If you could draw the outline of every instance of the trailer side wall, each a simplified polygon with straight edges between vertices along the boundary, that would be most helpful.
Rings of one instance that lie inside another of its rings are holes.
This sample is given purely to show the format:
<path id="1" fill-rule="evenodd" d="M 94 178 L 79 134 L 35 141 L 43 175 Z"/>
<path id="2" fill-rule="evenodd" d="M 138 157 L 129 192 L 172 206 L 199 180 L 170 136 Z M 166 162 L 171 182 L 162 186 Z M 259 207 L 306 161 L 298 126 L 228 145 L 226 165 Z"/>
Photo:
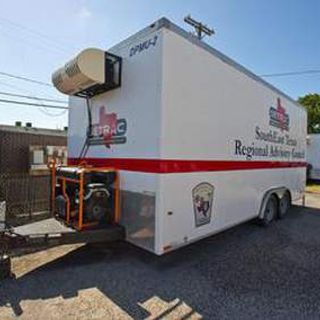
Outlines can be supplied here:
<path id="1" fill-rule="evenodd" d="M 169 160 L 161 178 L 162 201 L 160 230 L 161 238 L 160 245 L 157 249 L 160 253 L 180 246 L 217 232 L 257 216 L 260 208 L 262 199 L 267 190 L 279 187 L 285 187 L 290 190 L 293 199 L 299 199 L 304 191 L 305 177 L 305 160 L 306 114 L 305 110 L 288 99 L 224 61 L 218 57 L 178 34 L 166 29 L 163 40 L 163 74 L 161 148 L 161 159 Z M 209 192 L 212 201 L 210 210 L 198 212 L 195 206 L 201 207 L 201 192 Z"/>

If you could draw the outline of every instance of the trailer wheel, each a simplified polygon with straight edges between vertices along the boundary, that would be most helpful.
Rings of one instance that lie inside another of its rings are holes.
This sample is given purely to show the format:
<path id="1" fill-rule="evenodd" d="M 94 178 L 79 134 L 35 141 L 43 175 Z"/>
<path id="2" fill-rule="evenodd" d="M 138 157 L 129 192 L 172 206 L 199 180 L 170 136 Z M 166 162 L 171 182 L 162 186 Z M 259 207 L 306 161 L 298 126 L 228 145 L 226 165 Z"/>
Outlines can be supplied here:
<path id="1" fill-rule="evenodd" d="M 266 226 L 268 225 L 276 218 L 278 209 L 278 201 L 277 197 L 273 194 L 268 198 L 268 200 L 266 204 L 262 219 L 261 220 L 262 225 Z"/>
<path id="2" fill-rule="evenodd" d="M 291 200 L 290 195 L 288 191 L 286 191 L 283 196 L 280 200 L 279 203 L 278 218 L 280 219 L 284 218 L 284 217 L 287 213 L 291 205 Z"/>

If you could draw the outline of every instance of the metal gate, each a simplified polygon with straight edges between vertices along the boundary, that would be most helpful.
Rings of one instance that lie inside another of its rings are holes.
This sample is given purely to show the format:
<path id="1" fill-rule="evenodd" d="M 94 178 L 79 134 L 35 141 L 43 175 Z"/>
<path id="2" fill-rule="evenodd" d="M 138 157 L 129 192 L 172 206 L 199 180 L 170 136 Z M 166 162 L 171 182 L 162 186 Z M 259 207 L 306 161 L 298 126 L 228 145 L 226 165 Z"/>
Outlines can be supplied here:
<path id="1" fill-rule="evenodd" d="M 45 217 L 49 215 L 50 197 L 50 178 L 48 175 L 38 176 L 34 176 L 22 173 L 7 173 L 5 174 L 0 174 L 0 201 L 2 200 L 6 201 L 6 216 L 9 223 L 16 225 L 24 223 L 31 220 L 37 220 Z"/>

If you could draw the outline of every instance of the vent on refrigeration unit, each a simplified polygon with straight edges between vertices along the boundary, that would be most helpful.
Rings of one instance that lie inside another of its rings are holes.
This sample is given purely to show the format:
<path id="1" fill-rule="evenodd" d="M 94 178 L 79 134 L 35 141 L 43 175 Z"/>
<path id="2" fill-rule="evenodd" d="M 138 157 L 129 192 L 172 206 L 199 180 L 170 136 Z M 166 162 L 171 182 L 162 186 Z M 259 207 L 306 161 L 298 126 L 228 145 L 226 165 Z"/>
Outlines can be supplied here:
<path id="1" fill-rule="evenodd" d="M 117 88 L 121 86 L 121 69 L 122 61 L 121 57 L 112 54 L 98 49 L 94 49 L 87 49 L 78 54 L 75 58 L 67 63 L 61 68 L 52 74 L 52 81 L 55 87 L 61 92 L 70 95 L 85 97 L 91 97 L 98 94 Z"/>

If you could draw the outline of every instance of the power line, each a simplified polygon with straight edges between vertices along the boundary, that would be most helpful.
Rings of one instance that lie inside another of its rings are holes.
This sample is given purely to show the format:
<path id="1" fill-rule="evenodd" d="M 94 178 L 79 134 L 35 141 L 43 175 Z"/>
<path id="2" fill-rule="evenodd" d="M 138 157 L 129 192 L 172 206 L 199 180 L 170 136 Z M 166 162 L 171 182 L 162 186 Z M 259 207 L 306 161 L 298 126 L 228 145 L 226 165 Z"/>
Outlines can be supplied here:
<path id="1" fill-rule="evenodd" d="M 69 108 L 64 106 L 60 106 L 47 104 L 41 104 L 33 103 L 18 101 L 14 100 L 0 99 L 0 102 L 12 104 L 26 105 L 31 106 L 38 107 L 42 107 L 55 109 L 59 109 L 68 110 Z"/>
<path id="2" fill-rule="evenodd" d="M 59 112 L 60 113 L 54 113 L 54 114 L 49 112 L 46 108 L 42 108 L 44 109 L 39 109 L 39 111 L 40 111 L 47 116 L 54 117 L 59 117 L 63 115 L 67 112 L 69 111 L 67 109 Z"/>
<path id="3" fill-rule="evenodd" d="M 17 33 L 16 35 L 14 32 L 13 34 L 11 30 L 7 30 L 2 26 L 0 21 L 0 36 L 4 36 L 15 46 L 24 44 L 29 46 L 32 49 L 39 49 L 47 54 L 55 54 L 61 56 L 65 56 L 65 53 L 64 53 L 56 48 L 51 46 L 48 46 L 48 44 L 40 39 L 41 41 L 36 41 L 31 37 L 27 37 L 23 34 Z M 20 49 L 18 49 L 19 53 L 21 54 L 25 54 L 25 52 Z M 25 45 L 22 49 L 24 50 Z"/>
<path id="4" fill-rule="evenodd" d="M 0 85 L 17 90 L 18 90 L 18 92 L 22 91 L 31 95 L 34 95 L 34 92 L 30 90 L 28 90 L 24 87 L 18 86 L 16 84 L 14 85 L 11 83 L 0 81 Z M 55 99 L 57 97 L 51 94 L 48 94 L 47 91 L 43 91 L 44 89 L 38 87 L 37 90 L 37 92 L 41 92 L 39 93 L 44 94 L 49 98 Z"/>
<path id="5" fill-rule="evenodd" d="M 54 86 L 49 83 L 48 83 L 41 81 L 36 80 L 22 76 L 20 76 L 5 72 L 1 72 L 0 70 L 0 75 L 1 75 L 17 79 L 33 83 L 40 85 L 51 87 L 53 87 Z"/>
<path id="6" fill-rule="evenodd" d="M 49 46 L 49 43 L 52 47 L 61 52 L 68 53 L 65 49 L 68 47 L 73 50 L 75 49 L 65 42 L 60 40 L 61 39 L 54 38 L 30 28 L 3 17 L 0 17 L 0 24 L 2 19 L 2 25 L 4 21 L 7 25 L 7 26 L 16 28 L 28 33 L 31 35 L 36 36 L 46 41 Z"/>
<path id="7" fill-rule="evenodd" d="M 62 112 L 56 113 L 50 113 L 44 106 L 43 108 L 39 108 L 39 111 L 47 116 L 53 117 L 57 117 L 61 116 L 67 112 L 69 111 L 67 110 L 63 110 Z M 24 88 L 18 87 L 18 86 L 6 83 L 4 83 L 0 81 L 0 85 L 9 86 L 7 87 L 13 88 L 20 91 L 21 90 L 30 94 L 33 95 L 33 92 L 29 91 L 31 90 L 27 90 Z M 41 98 L 39 101 L 43 102 L 42 101 Z"/>
<path id="8" fill-rule="evenodd" d="M 260 77 L 273 77 L 290 76 L 300 75 L 309 74 L 316 74 L 320 73 L 320 70 L 315 69 L 313 70 L 296 71 L 288 72 L 278 73 L 268 74 L 260 75 Z"/>
<path id="9" fill-rule="evenodd" d="M 49 102 L 63 103 L 67 103 L 67 101 L 61 100 L 52 99 L 40 97 L 24 95 L 17 94 L 5 92 L 0 91 L 0 95 L 4 95 L 9 96 L 22 98 L 36 100 L 44 101 Z"/>

